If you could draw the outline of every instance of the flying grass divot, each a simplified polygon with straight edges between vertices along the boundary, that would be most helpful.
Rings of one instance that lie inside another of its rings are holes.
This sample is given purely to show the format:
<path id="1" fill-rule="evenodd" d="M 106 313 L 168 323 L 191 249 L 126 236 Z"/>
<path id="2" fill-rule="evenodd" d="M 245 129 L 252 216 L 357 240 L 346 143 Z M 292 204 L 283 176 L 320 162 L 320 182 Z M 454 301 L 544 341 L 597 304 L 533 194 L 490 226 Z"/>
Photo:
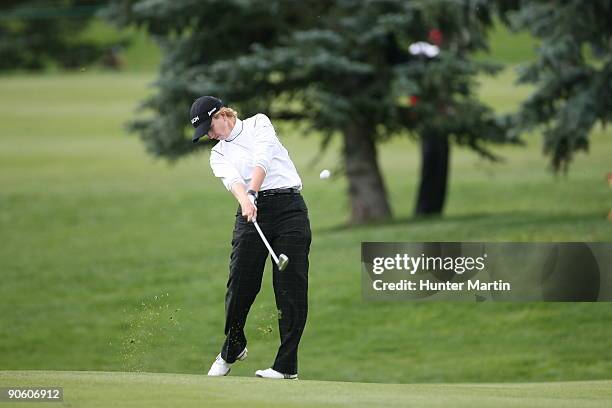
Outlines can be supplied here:
<path id="1" fill-rule="evenodd" d="M 178 316 L 182 309 L 170 307 L 169 293 L 163 293 L 144 300 L 129 313 L 124 309 L 128 322 L 128 328 L 123 338 L 121 354 L 124 370 L 138 372 L 146 370 L 145 362 L 154 344 L 172 344 L 176 341 L 176 337 L 182 329 Z"/>

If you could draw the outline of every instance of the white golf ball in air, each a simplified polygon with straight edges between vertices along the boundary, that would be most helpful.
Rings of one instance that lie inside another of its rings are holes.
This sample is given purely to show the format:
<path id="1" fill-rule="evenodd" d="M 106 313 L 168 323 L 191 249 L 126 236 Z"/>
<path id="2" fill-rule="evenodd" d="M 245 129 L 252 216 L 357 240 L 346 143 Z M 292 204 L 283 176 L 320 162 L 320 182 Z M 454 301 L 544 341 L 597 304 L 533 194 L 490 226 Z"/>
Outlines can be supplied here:
<path id="1" fill-rule="evenodd" d="M 327 179 L 329 178 L 331 174 L 329 170 L 325 169 L 320 172 L 320 179 Z"/>

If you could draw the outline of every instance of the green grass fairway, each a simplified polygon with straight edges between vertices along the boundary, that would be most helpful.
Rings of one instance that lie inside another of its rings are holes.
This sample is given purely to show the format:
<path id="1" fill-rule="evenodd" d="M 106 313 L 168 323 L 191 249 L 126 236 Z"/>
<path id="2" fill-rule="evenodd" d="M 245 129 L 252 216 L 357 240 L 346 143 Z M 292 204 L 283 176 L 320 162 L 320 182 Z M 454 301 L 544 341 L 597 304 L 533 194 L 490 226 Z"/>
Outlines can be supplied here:
<path id="1" fill-rule="evenodd" d="M 34 371 L 0 372 L 0 386 L 62 386 L 64 390 L 64 403 L 56 406 L 92 408 L 114 406 L 125 408 L 177 406 L 182 408 L 197 407 L 299 407 L 303 408 L 334 407 L 470 407 L 521 407 L 557 408 L 570 407 L 592 408 L 609 407 L 612 403 L 612 381 L 534 383 L 430 384 L 385 384 L 306 381 L 275 381 L 243 377 L 210 378 L 200 375 L 105 372 L 66 372 Z M 33 403 L 15 403 L 16 407 L 40 406 Z"/>
<path id="2" fill-rule="evenodd" d="M 201 374 L 207 371 L 223 340 L 224 299 L 232 225 L 236 206 L 233 198 L 211 174 L 206 151 L 170 165 L 147 155 L 137 137 L 125 134 L 124 125 L 148 90 L 153 74 L 84 73 L 43 75 L 14 75 L 0 79 L 0 370 L 140 371 Z M 360 283 L 360 242 L 365 241 L 612 241 L 612 222 L 605 220 L 612 205 L 612 192 L 604 178 L 612 169 L 612 130 L 595 129 L 590 152 L 578 154 L 567 176 L 551 176 L 537 135 L 530 136 L 526 148 L 495 148 L 507 161 L 499 164 L 487 163 L 466 149 L 452 146 L 449 196 L 444 217 L 416 220 L 411 217 L 418 178 L 419 148 L 407 135 L 380 146 L 379 157 L 395 219 L 391 222 L 345 229 L 347 214 L 346 179 L 337 170 L 339 147 L 337 139 L 314 167 L 310 162 L 318 156 L 318 134 L 301 135 L 293 126 L 278 123 L 278 130 L 302 177 L 312 225 L 309 319 L 300 348 L 300 377 L 311 380 L 405 383 L 612 380 L 612 349 L 606 339 L 612 338 L 612 303 L 537 304 L 375 303 L 362 302 Z M 278 345 L 277 321 L 269 268 L 247 323 L 249 359 L 234 368 L 233 375 L 246 376 L 271 365 Z M 509 111 L 529 90 L 514 85 L 512 70 L 497 78 L 483 78 L 482 96 L 499 110 Z M 319 172 L 328 167 L 335 174 L 328 181 L 319 181 Z"/>

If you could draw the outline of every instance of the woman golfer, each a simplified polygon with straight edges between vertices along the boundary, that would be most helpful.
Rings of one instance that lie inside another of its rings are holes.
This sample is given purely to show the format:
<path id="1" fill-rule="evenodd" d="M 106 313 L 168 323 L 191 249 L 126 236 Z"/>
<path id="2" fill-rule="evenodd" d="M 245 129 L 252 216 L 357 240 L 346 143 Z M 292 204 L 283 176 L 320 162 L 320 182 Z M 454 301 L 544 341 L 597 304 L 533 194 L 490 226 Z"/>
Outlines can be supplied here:
<path id="1" fill-rule="evenodd" d="M 193 102 L 190 112 L 191 123 L 196 129 L 193 138 L 194 143 L 204 136 L 220 141 L 211 149 L 210 164 L 214 174 L 236 198 L 239 204 L 233 234 L 225 306 L 226 318 L 224 343 L 219 354 L 208 372 L 208 376 L 225 376 L 230 372 L 231 366 L 237 360 L 244 360 L 247 355 L 247 340 L 243 331 L 248 313 L 260 289 L 268 251 L 252 222 L 255 218 L 276 254 L 285 254 L 289 259 L 286 269 L 279 271 L 277 264 L 273 264 L 273 285 L 275 294 L 281 343 L 274 362 L 271 368 L 256 371 L 255 376 L 276 379 L 297 379 L 297 361 L 298 347 L 307 319 L 308 259 L 311 237 L 307 207 L 300 193 L 302 182 L 288 153 L 277 137 L 273 126 L 268 117 L 262 113 L 240 121 L 233 109 L 224 106 L 220 99 L 204 95 Z"/>

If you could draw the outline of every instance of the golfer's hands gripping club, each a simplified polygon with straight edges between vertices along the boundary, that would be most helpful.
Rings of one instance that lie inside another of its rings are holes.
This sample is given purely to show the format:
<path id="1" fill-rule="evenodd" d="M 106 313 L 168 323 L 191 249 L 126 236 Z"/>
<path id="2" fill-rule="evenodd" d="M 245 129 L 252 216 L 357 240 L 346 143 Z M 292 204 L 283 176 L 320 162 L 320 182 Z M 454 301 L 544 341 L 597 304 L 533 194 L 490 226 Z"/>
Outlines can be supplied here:
<path id="1" fill-rule="evenodd" d="M 244 183 L 237 182 L 232 185 L 231 191 L 240 204 L 242 211 L 242 215 L 248 222 L 252 222 L 256 219 L 257 215 L 256 197 L 265 176 L 265 172 L 263 168 L 256 165 L 252 172 L 251 178 L 251 182 L 248 187 Z"/>
<path id="2" fill-rule="evenodd" d="M 247 200 L 242 200 L 245 202 L 241 203 L 242 212 L 242 216 L 246 218 L 247 222 L 252 222 L 256 220 L 257 214 L 257 208 L 255 202 L 255 198 L 253 195 L 247 194 Z"/>

